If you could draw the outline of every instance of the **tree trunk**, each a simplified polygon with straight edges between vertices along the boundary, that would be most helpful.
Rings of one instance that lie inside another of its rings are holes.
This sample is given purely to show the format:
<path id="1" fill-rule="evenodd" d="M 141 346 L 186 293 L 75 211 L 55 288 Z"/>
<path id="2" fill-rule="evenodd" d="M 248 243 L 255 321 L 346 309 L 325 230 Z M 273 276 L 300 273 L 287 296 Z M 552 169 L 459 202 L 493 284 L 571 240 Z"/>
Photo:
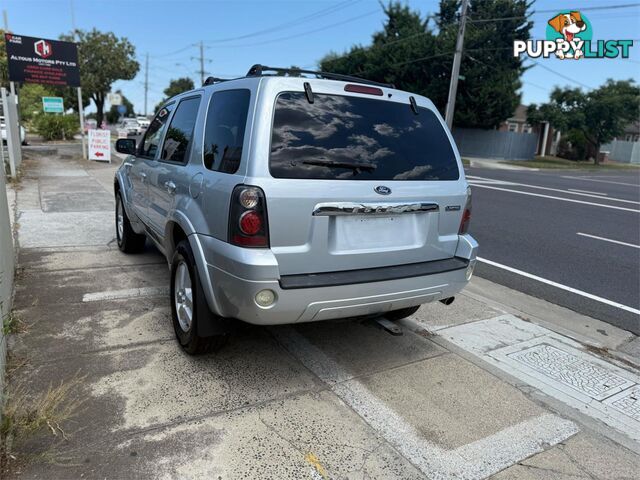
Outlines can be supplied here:
<path id="1" fill-rule="evenodd" d="M 600 165 L 600 157 L 599 159 L 600 151 L 600 143 L 596 143 L 595 146 L 595 154 L 594 161 L 595 165 Z"/>
<path id="2" fill-rule="evenodd" d="M 95 98 L 94 96 L 94 101 L 96 105 L 96 118 L 97 126 L 99 129 L 101 125 L 104 118 L 104 96 L 100 93 L 96 93 Z"/>

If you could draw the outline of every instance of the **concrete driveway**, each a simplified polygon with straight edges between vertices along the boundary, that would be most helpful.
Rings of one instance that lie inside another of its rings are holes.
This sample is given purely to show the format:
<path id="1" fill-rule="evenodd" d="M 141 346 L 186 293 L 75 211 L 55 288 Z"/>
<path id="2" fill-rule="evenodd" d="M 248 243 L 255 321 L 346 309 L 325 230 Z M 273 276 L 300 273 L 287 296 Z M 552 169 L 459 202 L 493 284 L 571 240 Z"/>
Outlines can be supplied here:
<path id="1" fill-rule="evenodd" d="M 640 377 L 634 363 L 635 336 L 601 322 L 574 314 L 536 300 L 518 300 L 518 293 L 478 280 L 448 308 L 438 303 L 424 306 L 415 317 L 401 324 L 403 335 L 393 336 L 374 321 L 344 321 L 269 328 L 243 327 L 220 353 L 197 357 L 186 356 L 174 341 L 167 295 L 169 273 L 165 259 L 152 247 L 140 255 L 128 256 L 118 252 L 114 237 L 112 187 L 114 165 L 90 163 L 59 156 L 36 156 L 25 161 L 25 173 L 16 195 L 19 248 L 19 269 L 15 298 L 15 313 L 27 327 L 10 339 L 14 367 L 9 388 L 22 384 L 33 394 L 76 378 L 77 385 L 68 398 L 84 401 L 74 416 L 61 425 L 67 439 L 46 431 L 20 445 L 10 466 L 9 478 L 105 478 L 310 479 L 516 478 L 635 478 L 640 467 L 636 412 L 639 403 L 615 408 L 605 402 L 619 395 L 633 396 Z M 543 374 L 525 363 L 532 358 L 542 358 L 551 348 L 575 357 L 588 372 L 573 389 L 586 391 L 581 405 L 567 386 L 562 363 L 546 362 L 560 370 Z M 586 345 L 615 353 L 617 360 L 595 357 Z M 509 361 L 527 350 L 517 370 Z M 522 313 L 532 307 L 542 318 Z M 562 320 L 563 328 L 554 328 L 553 318 Z M 581 409 L 588 404 L 596 414 Z"/>

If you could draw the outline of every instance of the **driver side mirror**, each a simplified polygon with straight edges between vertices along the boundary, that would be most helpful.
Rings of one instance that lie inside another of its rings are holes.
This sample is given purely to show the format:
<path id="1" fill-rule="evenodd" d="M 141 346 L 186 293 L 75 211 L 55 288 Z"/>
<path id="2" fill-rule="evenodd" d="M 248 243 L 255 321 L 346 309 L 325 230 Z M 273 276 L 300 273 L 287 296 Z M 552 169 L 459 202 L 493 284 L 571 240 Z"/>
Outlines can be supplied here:
<path id="1" fill-rule="evenodd" d="M 134 139 L 130 139 L 126 138 L 127 139 L 117 139 L 115 147 L 117 152 L 131 155 L 135 155 L 136 149 L 136 142 Z"/>

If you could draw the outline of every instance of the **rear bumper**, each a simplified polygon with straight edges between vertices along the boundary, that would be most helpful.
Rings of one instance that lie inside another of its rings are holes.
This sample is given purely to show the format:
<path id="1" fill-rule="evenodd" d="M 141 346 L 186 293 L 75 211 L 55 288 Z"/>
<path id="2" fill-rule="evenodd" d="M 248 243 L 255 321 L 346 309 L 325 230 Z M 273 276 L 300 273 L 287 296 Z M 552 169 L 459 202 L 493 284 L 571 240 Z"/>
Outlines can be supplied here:
<path id="1" fill-rule="evenodd" d="M 461 236 L 455 258 L 406 266 L 391 267 L 384 269 L 366 269 L 373 272 L 374 277 L 369 276 L 367 281 L 362 281 L 367 271 L 339 272 L 337 281 L 331 282 L 331 274 L 303 275 L 280 277 L 276 260 L 270 250 L 238 248 L 211 237 L 198 235 L 198 240 L 202 247 L 212 287 L 210 294 L 215 300 L 215 313 L 254 324 L 269 325 L 307 322 L 381 313 L 422 304 L 453 296 L 467 285 L 467 271 L 474 268 L 477 248 L 475 240 L 468 235 Z M 257 293 L 265 288 L 275 292 L 276 300 L 270 307 L 264 308 L 257 305 L 254 299 Z M 413 266 L 415 274 L 407 276 Z M 383 276 L 373 280 L 376 275 Z"/>

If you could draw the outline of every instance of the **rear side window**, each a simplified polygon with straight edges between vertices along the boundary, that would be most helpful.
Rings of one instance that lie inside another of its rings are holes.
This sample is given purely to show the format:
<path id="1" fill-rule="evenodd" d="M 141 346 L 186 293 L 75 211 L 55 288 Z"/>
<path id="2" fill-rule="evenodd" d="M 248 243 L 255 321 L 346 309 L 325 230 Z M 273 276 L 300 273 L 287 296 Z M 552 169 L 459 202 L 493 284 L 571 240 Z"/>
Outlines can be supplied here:
<path id="1" fill-rule="evenodd" d="M 328 179 L 349 180 L 455 180 L 459 178 L 458 168 L 453 149 L 445 131 L 434 113 L 426 108 L 418 108 L 418 115 L 414 114 L 410 105 L 376 99 L 336 95 L 314 94 L 314 103 L 310 104 L 303 92 L 286 92 L 279 95 L 276 101 L 270 157 L 270 171 L 272 176 L 278 178 Z"/>
<path id="2" fill-rule="evenodd" d="M 186 98 L 180 102 L 172 119 L 166 134 L 162 151 L 161 159 L 168 161 L 182 163 L 186 163 L 186 155 L 192 138 L 201 97 Z"/>
<path id="3" fill-rule="evenodd" d="M 158 112 L 152 121 L 146 133 L 139 152 L 140 156 L 151 158 L 154 158 L 157 151 L 165 129 L 167 121 L 174 107 L 173 103 L 165 106 Z"/>
<path id="4" fill-rule="evenodd" d="M 225 173 L 235 173 L 238 169 L 241 159 L 250 98 L 250 89 L 237 89 L 217 92 L 213 94 L 209 106 L 205 128 L 204 149 L 204 165 L 208 169 Z"/>

